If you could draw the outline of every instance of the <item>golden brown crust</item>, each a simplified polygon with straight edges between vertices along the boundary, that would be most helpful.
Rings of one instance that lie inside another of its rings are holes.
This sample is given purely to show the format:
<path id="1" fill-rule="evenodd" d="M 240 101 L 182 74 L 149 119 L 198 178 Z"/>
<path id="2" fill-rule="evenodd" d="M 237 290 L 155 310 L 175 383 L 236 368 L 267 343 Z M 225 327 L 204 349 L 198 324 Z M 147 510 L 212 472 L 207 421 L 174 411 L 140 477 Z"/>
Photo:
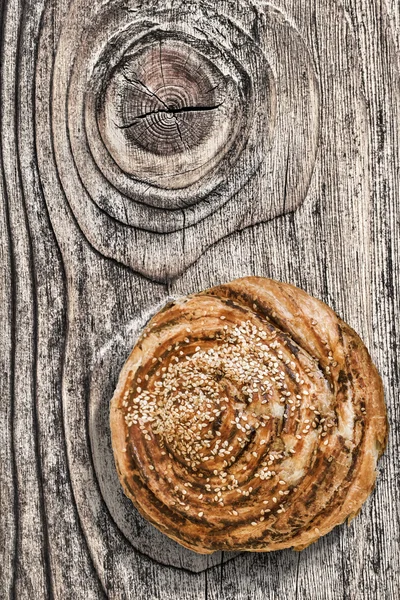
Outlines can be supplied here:
<path id="1" fill-rule="evenodd" d="M 115 461 L 123 489 L 141 513 L 164 533 L 190 549 L 202 553 L 224 550 L 270 551 L 289 547 L 304 548 L 345 520 L 356 515 L 373 488 L 376 476 L 376 464 L 386 445 L 387 421 L 381 380 L 362 341 L 329 307 L 294 286 L 262 278 L 248 277 L 176 301 L 167 306 L 150 321 L 123 368 L 111 405 L 110 420 Z"/>

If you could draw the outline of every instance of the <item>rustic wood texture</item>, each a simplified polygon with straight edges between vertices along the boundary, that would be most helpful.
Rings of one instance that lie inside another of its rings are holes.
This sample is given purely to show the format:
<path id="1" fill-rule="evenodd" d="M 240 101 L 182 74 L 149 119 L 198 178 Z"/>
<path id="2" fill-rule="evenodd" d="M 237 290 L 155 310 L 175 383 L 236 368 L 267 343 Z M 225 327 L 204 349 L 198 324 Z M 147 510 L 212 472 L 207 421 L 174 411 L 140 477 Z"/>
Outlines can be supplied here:
<path id="1" fill-rule="evenodd" d="M 400 586 L 399 386 L 400 100 L 400 6 L 396 0 L 277 0 L 273 4 L 260 1 L 156 0 L 2 0 L 0 4 L 0 237 L 1 401 L 0 438 L 0 598 L 222 599 L 397 599 Z M 142 325 L 166 299 L 255 273 L 295 284 L 326 302 L 363 337 L 383 378 L 391 428 L 387 452 L 381 461 L 376 489 L 358 516 L 303 552 L 199 556 L 177 545 L 142 519 L 122 493 L 113 462 L 108 419 L 110 400 L 122 366 Z"/>

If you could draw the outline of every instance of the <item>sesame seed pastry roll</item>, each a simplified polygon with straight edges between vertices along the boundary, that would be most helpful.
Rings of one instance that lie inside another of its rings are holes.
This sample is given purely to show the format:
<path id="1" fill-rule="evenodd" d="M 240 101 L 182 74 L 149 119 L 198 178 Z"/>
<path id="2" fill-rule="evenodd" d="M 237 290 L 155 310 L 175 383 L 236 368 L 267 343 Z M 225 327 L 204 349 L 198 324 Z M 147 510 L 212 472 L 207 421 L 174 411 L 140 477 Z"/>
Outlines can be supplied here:
<path id="1" fill-rule="evenodd" d="M 121 485 L 140 513 L 161 531 L 189 549 L 205 554 L 220 550 L 269 551 L 292 547 L 300 551 L 339 524 L 356 516 L 374 486 L 377 462 L 385 447 L 387 436 L 387 420 L 381 380 L 361 339 L 329 307 L 294 286 L 263 278 L 247 277 L 172 302 L 150 320 L 123 368 L 111 405 L 111 429 L 114 454 Z"/>

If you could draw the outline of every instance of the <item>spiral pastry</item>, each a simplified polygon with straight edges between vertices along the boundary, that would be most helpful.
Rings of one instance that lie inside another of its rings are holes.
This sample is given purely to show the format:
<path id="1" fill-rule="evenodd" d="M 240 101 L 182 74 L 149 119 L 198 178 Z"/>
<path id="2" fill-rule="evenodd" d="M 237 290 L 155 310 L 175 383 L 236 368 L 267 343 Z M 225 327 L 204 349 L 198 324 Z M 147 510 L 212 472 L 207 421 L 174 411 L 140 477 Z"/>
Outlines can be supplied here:
<path id="1" fill-rule="evenodd" d="M 154 316 L 145 329 L 122 371 L 111 406 L 111 431 L 116 464 L 123 490 L 143 515 L 160 530 L 186 547 L 200 553 L 227 550 L 269 551 L 291 547 L 302 549 L 348 518 L 354 517 L 374 487 L 377 462 L 386 445 L 387 421 L 381 380 L 362 341 L 329 307 L 293 286 L 262 278 L 249 277 L 174 301 Z"/>

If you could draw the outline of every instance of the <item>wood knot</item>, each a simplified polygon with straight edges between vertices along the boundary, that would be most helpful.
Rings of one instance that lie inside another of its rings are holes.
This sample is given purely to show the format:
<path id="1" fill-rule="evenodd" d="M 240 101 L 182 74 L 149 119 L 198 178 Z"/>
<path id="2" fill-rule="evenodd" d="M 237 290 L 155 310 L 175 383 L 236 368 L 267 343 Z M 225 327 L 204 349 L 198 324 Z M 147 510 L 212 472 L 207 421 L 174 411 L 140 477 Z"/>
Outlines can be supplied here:
<path id="1" fill-rule="evenodd" d="M 244 121 L 244 92 L 228 72 L 226 76 L 213 61 L 191 44 L 179 39 L 166 37 L 153 40 L 135 51 L 127 53 L 113 71 L 100 98 L 99 111 L 99 126 L 105 146 L 114 160 L 125 173 L 135 178 L 166 189 L 175 189 L 189 186 L 214 169 L 231 150 L 236 143 Z"/>

